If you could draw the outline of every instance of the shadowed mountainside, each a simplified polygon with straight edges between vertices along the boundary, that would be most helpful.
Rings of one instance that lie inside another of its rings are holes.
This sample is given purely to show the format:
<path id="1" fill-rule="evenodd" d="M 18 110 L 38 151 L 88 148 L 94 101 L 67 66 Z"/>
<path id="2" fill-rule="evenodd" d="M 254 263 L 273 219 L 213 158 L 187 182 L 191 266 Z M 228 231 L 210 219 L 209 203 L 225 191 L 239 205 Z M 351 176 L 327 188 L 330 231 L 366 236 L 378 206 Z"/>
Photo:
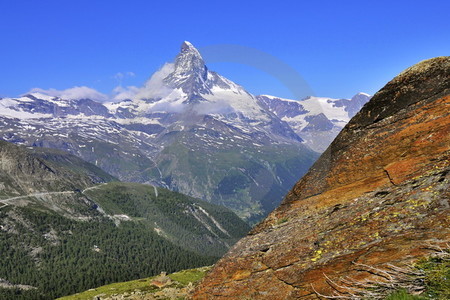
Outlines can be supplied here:
<path id="1" fill-rule="evenodd" d="M 115 180 L 114 177 L 106 173 L 97 167 L 83 161 L 77 157 L 64 152 L 52 149 L 24 147 L 19 146 L 0 140 L 0 197 L 5 198 L 39 192 L 62 191 L 66 191 L 84 188 L 99 183 Z"/>

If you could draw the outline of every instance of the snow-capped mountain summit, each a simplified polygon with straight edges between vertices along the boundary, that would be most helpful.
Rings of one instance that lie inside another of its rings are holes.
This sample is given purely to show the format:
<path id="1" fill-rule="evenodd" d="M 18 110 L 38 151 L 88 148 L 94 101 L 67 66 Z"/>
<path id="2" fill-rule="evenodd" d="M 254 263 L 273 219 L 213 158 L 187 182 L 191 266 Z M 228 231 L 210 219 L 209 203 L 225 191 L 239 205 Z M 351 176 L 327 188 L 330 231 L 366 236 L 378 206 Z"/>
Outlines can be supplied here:
<path id="1" fill-rule="evenodd" d="M 208 78 L 208 70 L 199 51 L 189 42 L 185 41 L 181 46 L 181 50 L 175 60 L 173 72 L 163 79 L 166 84 L 172 88 L 180 88 L 185 94 L 190 95 L 208 94 L 211 93 L 207 84 Z"/>
<path id="2" fill-rule="evenodd" d="M 186 94 L 188 98 L 185 102 L 186 103 L 192 102 L 189 100 L 196 102 L 206 100 L 207 95 L 214 95 L 214 91 L 227 90 L 231 90 L 236 93 L 246 93 L 244 88 L 221 76 L 215 72 L 209 71 L 199 51 L 189 42 L 185 41 L 181 46 L 180 52 L 175 59 L 173 66 L 173 71 L 167 76 L 163 80 L 167 87 L 174 89 L 180 89 Z"/>
<path id="3" fill-rule="evenodd" d="M 0 138 L 13 143 L 66 150 L 102 168 L 109 173 L 124 181 L 148 182 L 229 207 L 245 219 L 256 221 L 277 206 L 286 192 L 308 169 L 318 155 L 307 146 L 314 145 L 314 134 L 336 132 L 349 121 L 350 115 L 364 99 L 341 100 L 312 97 L 302 101 L 287 100 L 269 96 L 254 97 L 241 86 L 207 68 L 198 50 L 190 42 L 184 42 L 173 63 L 167 63 L 159 70 L 141 87 L 126 91 L 120 96 L 121 102 L 95 102 L 92 98 L 104 100 L 98 92 L 85 87 L 78 87 L 61 92 L 36 89 L 22 97 L 0 99 Z"/>
<path id="4" fill-rule="evenodd" d="M 209 116 L 208 122 L 217 121 L 232 127 L 241 132 L 261 132 L 257 137 L 266 138 L 266 142 L 283 139 L 299 141 L 301 140 L 288 125 L 264 107 L 258 99 L 246 91 L 243 87 L 208 69 L 203 60 L 198 50 L 189 42 L 184 42 L 174 64 L 167 64 L 152 76 L 148 82 L 130 99 L 117 103 L 106 104 L 110 111 L 119 118 L 118 122 L 134 123 L 141 122 L 142 117 L 156 121 L 164 127 L 172 128 L 175 123 L 186 128 L 194 124 L 199 124 L 205 121 L 205 116 Z M 176 120 L 174 123 L 174 114 L 176 114 Z"/>

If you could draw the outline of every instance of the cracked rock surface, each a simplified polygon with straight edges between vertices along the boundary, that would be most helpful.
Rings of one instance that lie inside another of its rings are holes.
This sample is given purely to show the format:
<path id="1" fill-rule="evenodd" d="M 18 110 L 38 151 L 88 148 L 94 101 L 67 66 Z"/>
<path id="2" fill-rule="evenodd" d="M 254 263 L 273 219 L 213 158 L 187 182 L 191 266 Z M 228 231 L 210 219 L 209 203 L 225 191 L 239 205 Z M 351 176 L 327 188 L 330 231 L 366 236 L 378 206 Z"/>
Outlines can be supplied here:
<path id="1" fill-rule="evenodd" d="M 316 291 L 324 295 L 331 295 L 332 289 L 326 278 L 336 282 L 347 277 L 362 281 L 376 275 L 357 267 L 363 265 L 380 267 L 389 263 L 398 266 L 408 264 L 429 253 L 428 245 L 445 245 L 450 239 L 450 57 L 438 57 L 418 64 L 404 71 L 390 82 L 372 98 L 344 129 L 311 169 L 292 189 L 279 207 L 237 244 L 221 259 L 198 287 L 193 295 L 195 299 L 318 299 Z"/>

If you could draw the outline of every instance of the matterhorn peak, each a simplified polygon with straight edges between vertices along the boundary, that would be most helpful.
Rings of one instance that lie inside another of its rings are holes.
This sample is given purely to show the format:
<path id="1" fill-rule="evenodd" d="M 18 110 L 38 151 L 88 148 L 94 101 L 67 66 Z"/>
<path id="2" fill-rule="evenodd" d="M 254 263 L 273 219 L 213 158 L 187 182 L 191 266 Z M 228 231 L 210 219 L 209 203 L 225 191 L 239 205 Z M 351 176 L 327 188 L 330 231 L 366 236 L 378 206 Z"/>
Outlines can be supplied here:
<path id="1" fill-rule="evenodd" d="M 181 49 L 175 60 L 175 72 L 181 75 L 189 75 L 193 73 L 193 72 L 197 73 L 201 73 L 201 75 L 206 75 L 207 70 L 205 64 L 201 55 L 199 51 L 188 41 L 184 41 L 181 46 Z"/>
<path id="2" fill-rule="evenodd" d="M 208 75 L 208 70 L 199 51 L 188 41 L 184 41 L 181 46 L 181 49 L 175 60 L 174 67 L 174 71 L 165 78 L 165 82 L 174 88 L 182 88 L 185 93 L 190 94 L 196 94 L 197 92 L 204 93 L 209 93 L 205 85 Z"/>
<path id="3" fill-rule="evenodd" d="M 193 44 L 188 41 L 184 41 L 181 46 L 181 52 L 187 52 L 189 51 L 196 52 L 200 55 L 198 51 L 193 45 Z"/>

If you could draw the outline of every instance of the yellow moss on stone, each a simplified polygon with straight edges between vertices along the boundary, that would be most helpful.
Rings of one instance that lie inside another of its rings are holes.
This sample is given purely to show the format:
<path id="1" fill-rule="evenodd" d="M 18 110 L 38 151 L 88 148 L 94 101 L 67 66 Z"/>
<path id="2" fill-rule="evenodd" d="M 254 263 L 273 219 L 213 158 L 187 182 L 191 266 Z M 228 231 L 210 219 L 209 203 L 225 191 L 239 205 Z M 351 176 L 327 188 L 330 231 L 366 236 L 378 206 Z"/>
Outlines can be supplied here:
<path id="1" fill-rule="evenodd" d="M 322 249 L 319 249 L 315 251 L 313 258 L 311 258 L 311 261 L 315 262 L 316 261 L 320 259 L 322 255 L 323 251 Z"/>

